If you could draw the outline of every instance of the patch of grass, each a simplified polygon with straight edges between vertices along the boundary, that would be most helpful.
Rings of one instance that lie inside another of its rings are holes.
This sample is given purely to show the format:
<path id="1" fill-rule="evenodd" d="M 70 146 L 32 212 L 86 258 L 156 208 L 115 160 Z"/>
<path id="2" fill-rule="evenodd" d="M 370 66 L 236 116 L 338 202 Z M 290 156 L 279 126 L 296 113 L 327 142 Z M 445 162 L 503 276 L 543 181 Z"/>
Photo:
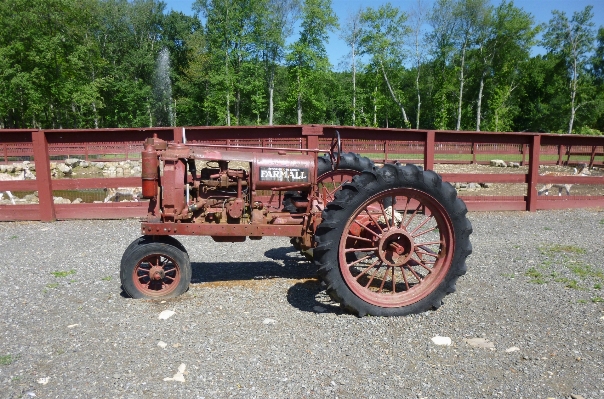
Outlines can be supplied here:
<path id="1" fill-rule="evenodd" d="M 604 303 L 604 298 L 600 297 L 594 297 L 590 300 L 594 303 Z"/>
<path id="2" fill-rule="evenodd" d="M 591 277 L 600 279 L 604 280 L 604 271 L 594 269 L 591 265 L 581 262 L 571 262 L 571 264 L 567 265 L 568 269 L 576 275 L 582 278 L 586 278 Z"/>
<path id="3" fill-rule="evenodd" d="M 546 247 L 544 248 L 550 252 L 555 253 L 566 253 L 583 254 L 587 253 L 585 249 L 577 246 L 569 245 L 554 244 Z"/>
<path id="4" fill-rule="evenodd" d="M 602 289 L 602 285 L 601 283 L 598 283 L 594 284 L 594 289 L 598 289 L 598 290 Z"/>
<path id="5" fill-rule="evenodd" d="M 549 231 L 553 229 L 549 227 L 545 227 L 544 230 Z"/>
<path id="6" fill-rule="evenodd" d="M 8 355 L 4 355 L 0 356 L 0 365 L 9 365 L 15 360 L 13 356 L 9 354 Z"/>
<path id="7" fill-rule="evenodd" d="M 576 303 L 586 304 L 587 302 L 587 300 L 581 299 L 576 301 L 578 302 Z"/>
<path id="8" fill-rule="evenodd" d="M 604 219 L 601 219 L 599 223 L 601 224 L 599 225 L 604 225 Z"/>
<path id="9" fill-rule="evenodd" d="M 76 271 L 72 269 L 68 271 L 57 271 L 51 272 L 51 274 L 58 278 L 61 277 L 67 277 L 67 276 L 75 274 L 76 272 Z"/>
<path id="10" fill-rule="evenodd" d="M 112 277 L 110 276 L 106 276 L 102 278 L 102 281 L 111 281 Z"/>
<path id="11" fill-rule="evenodd" d="M 14 235 L 13 235 L 8 238 L 10 239 L 15 239 L 19 237 L 15 235 Z"/>
<path id="12" fill-rule="evenodd" d="M 533 267 L 526 272 L 524 274 L 532 279 L 529 282 L 537 284 L 543 284 L 546 282 L 542 273 Z"/>
<path id="13" fill-rule="evenodd" d="M 557 277 L 559 278 L 554 278 L 554 281 L 564 284 L 566 288 L 575 289 L 579 290 L 583 288 L 577 284 L 579 283 L 575 280 L 564 277 Z"/>
<path id="14" fill-rule="evenodd" d="M 513 273 L 502 273 L 501 276 L 504 277 L 512 279 L 515 278 L 516 275 Z"/>
<path id="15" fill-rule="evenodd" d="M 49 283 L 51 284 L 47 284 L 46 287 L 52 289 L 56 288 L 60 285 L 57 283 Z"/>

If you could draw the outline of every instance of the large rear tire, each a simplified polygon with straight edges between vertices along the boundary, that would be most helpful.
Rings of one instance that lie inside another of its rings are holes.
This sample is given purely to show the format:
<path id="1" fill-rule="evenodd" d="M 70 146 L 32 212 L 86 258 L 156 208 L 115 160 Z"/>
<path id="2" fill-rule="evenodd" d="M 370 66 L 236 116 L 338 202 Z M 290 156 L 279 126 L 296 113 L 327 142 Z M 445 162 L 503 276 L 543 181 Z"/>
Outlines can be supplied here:
<path id="1" fill-rule="evenodd" d="M 439 175 L 431 171 L 424 171 L 413 165 L 404 166 L 397 164 L 365 171 L 348 184 L 343 185 L 323 213 L 323 221 L 316 230 L 314 256 L 321 279 L 326 283 L 328 294 L 344 308 L 358 315 L 392 316 L 419 313 L 440 306 L 445 295 L 455 291 L 456 280 L 467 271 L 465 261 L 472 249 L 469 239 L 473 227 L 466 217 L 467 208 L 451 185 L 443 182 Z"/>

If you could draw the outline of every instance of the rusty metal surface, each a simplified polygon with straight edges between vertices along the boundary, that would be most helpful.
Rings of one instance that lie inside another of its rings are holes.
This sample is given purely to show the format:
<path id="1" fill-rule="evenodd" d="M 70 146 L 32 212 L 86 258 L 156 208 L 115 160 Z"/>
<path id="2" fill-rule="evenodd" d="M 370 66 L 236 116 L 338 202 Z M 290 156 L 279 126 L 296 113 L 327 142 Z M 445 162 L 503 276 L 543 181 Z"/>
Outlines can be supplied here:
<path id="1" fill-rule="evenodd" d="M 202 224 L 184 223 L 173 223 L 169 222 L 155 223 L 143 222 L 141 226 L 141 233 L 144 235 L 193 235 L 216 236 L 253 236 L 257 237 L 270 236 L 298 237 L 302 236 L 303 226 L 299 225 L 280 225 L 276 226 L 264 224 L 259 225 L 253 224 L 216 224 L 206 223 Z"/>

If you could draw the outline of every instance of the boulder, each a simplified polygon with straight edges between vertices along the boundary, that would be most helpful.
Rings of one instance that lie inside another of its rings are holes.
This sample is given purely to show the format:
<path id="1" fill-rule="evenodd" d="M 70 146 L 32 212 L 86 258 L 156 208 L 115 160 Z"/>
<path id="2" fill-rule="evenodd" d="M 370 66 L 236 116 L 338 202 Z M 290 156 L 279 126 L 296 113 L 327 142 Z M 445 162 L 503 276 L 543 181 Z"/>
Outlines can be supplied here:
<path id="1" fill-rule="evenodd" d="M 64 161 L 64 162 L 66 165 L 71 167 L 72 168 L 78 166 L 81 161 L 80 159 L 74 158 L 69 158 Z"/>
<path id="2" fill-rule="evenodd" d="M 66 164 L 62 163 L 61 163 L 57 165 L 57 170 L 64 174 L 71 174 L 72 172 L 72 168 Z"/>
<path id="3" fill-rule="evenodd" d="M 501 167 L 507 167 L 507 164 L 502 160 L 495 159 L 490 161 L 490 166 Z"/>
<path id="4" fill-rule="evenodd" d="M 509 162 L 508 166 L 511 167 L 515 168 L 519 168 L 520 166 L 520 164 L 516 162 Z"/>

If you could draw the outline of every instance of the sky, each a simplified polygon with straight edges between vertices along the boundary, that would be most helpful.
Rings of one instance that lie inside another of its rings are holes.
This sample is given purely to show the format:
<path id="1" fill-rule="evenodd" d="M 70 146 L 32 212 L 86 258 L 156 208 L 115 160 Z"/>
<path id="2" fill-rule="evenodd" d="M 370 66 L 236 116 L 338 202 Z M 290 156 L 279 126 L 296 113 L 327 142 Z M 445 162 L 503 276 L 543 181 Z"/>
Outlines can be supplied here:
<path id="1" fill-rule="evenodd" d="M 604 25 L 604 0 L 517 0 L 513 3 L 533 15 L 536 23 L 546 23 L 551 19 L 553 10 L 564 11 L 570 19 L 574 12 L 581 11 L 588 5 L 592 5 L 596 29 Z M 417 0 L 332 0 L 332 8 L 339 19 L 342 27 L 350 14 L 362 8 L 372 7 L 376 8 L 389 2 L 404 11 L 408 11 L 417 4 Z M 335 32 L 330 35 L 329 43 L 325 46 L 331 63 L 336 67 L 344 61 L 349 51 L 346 44 L 338 37 L 339 32 Z M 189 15 L 193 15 L 192 6 L 195 0 L 162 0 L 167 4 L 166 11 L 174 10 Z M 434 0 L 425 0 L 430 9 Z M 290 41 L 294 42 L 298 36 L 296 31 Z M 544 51 L 540 48 L 536 48 L 534 53 L 538 54 Z M 491 3 L 495 5 L 500 4 L 498 0 Z"/>

